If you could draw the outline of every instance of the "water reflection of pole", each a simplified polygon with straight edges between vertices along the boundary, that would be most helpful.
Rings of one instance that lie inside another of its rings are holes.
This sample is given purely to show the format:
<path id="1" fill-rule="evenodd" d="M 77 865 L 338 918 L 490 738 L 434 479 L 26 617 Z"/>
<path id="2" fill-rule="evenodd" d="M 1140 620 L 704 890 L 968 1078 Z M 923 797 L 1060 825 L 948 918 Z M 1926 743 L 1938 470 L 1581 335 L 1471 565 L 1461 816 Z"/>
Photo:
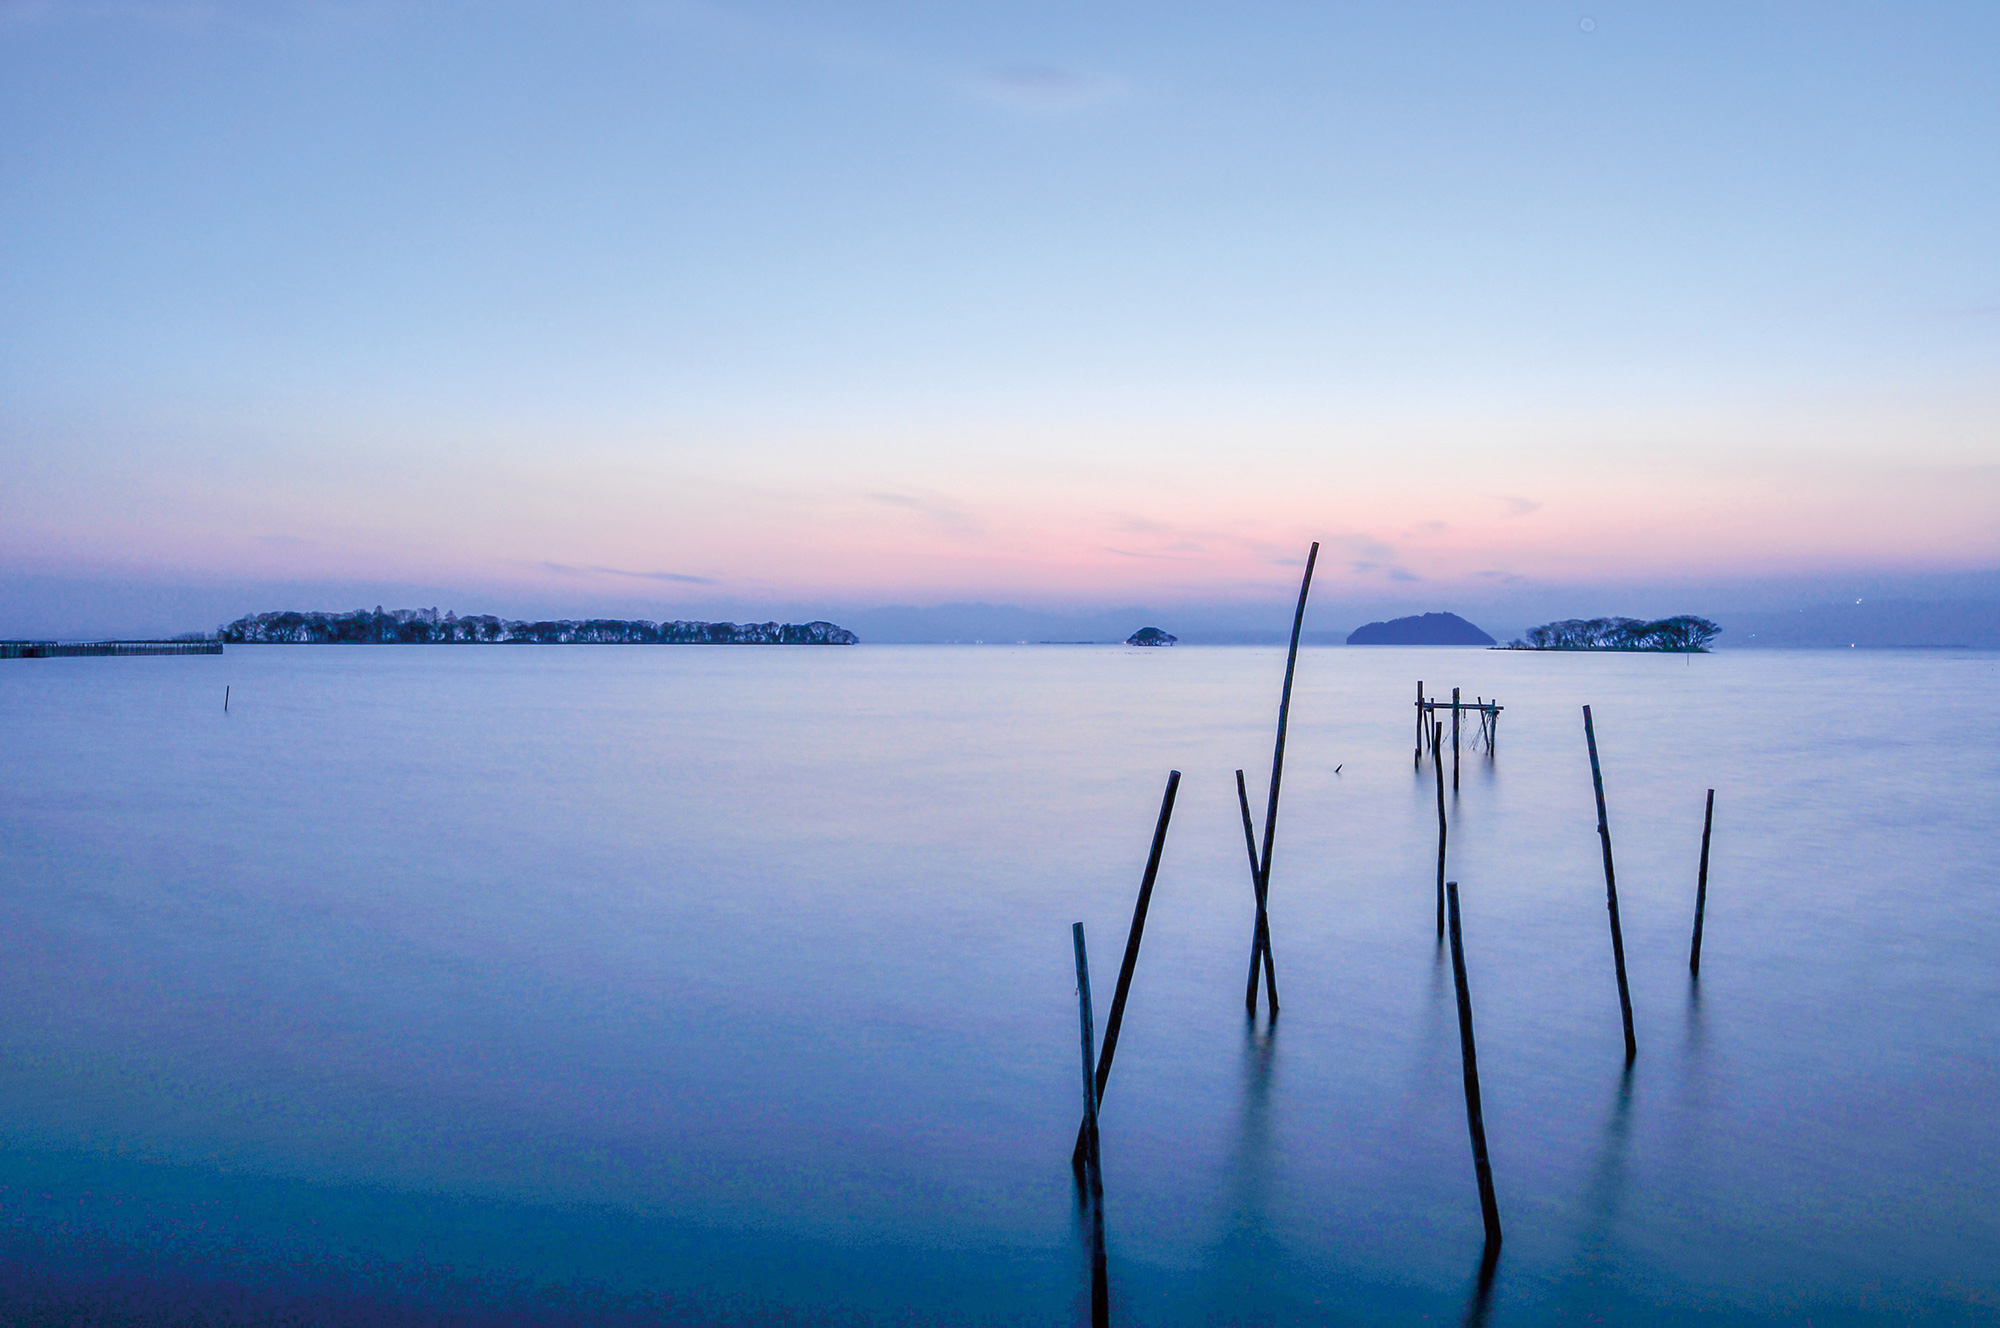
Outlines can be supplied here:
<path id="1" fill-rule="evenodd" d="M 1476 1057 L 1473 1017 L 1463 951 L 1457 882 L 1447 882 L 1450 939 L 1458 1011 L 1468 1125 L 1488 1249 L 1497 1253 L 1502 1235 L 1487 1149 Z"/>
<path id="2" fill-rule="evenodd" d="M 1609 830 L 1601 772 L 1590 705 L 1582 707 L 1594 787 L 1607 891 L 1607 904 L 1628 1063 L 1636 1056 L 1636 1042 L 1626 972 L 1614 871 L 1612 843 Z"/>
<path id="3" fill-rule="evenodd" d="M 1487 1243 L 1483 1249 L 1474 1289 L 1468 1300 L 1462 1322 L 1465 1328 L 1483 1328 L 1489 1311 L 1491 1293 L 1500 1247 L 1496 1241 Z"/>
<path id="4" fill-rule="evenodd" d="M 1714 796 L 1712 787 L 1707 793 L 1704 827 L 1698 877 L 1698 888 L 1690 960 L 1690 973 L 1698 977 L 1702 939 Z"/>
<path id="5" fill-rule="evenodd" d="M 1095 1073 L 1095 1099 L 1100 1102 L 1108 1082 L 1128 994 L 1135 969 L 1152 892 L 1159 867 L 1180 779 L 1180 771 L 1170 771 L 1157 821 L 1148 861 L 1143 875 L 1114 997 L 1108 1016 L 1101 1054 Z M 1072 1157 L 1073 1167 L 1081 1172 L 1084 1165 L 1086 1122 L 1081 1124 Z"/>
<path id="6" fill-rule="evenodd" d="M 1447 831 L 1442 765 L 1441 761 L 1434 762 L 1439 830 L 1436 887 L 1436 920 L 1438 940 L 1443 941 L 1446 925 L 1445 875 L 1446 863 Z M 1434 745 L 1441 733 L 1441 721 L 1436 724 L 1434 731 Z"/>
<path id="7" fill-rule="evenodd" d="M 1243 1031 L 1240 1110 L 1236 1132 L 1224 1173 L 1228 1180 L 1227 1202 L 1221 1210 L 1221 1226 L 1211 1270 L 1216 1283 L 1212 1298 L 1231 1315 L 1240 1314 L 1244 1287 L 1268 1282 L 1274 1268 L 1270 1227 L 1274 1165 L 1270 1101 L 1279 1067 L 1276 1025 L 1260 1028 L 1246 1021 Z"/>
<path id="8" fill-rule="evenodd" d="M 1270 1016 L 1276 1017 L 1279 1007 L 1273 966 L 1271 962 L 1267 906 L 1269 879 L 1279 802 L 1290 699 L 1303 617 L 1319 545 L 1316 541 L 1310 546 L 1294 620 L 1282 693 L 1258 870 L 1255 881 L 1256 921 L 1246 996 L 1246 1008 L 1253 1017 L 1256 1009 L 1258 970 L 1262 959 Z"/>
<path id="9" fill-rule="evenodd" d="M 1085 1173 L 1086 1197 L 1091 1212 L 1092 1314 L 1093 1328 L 1108 1326 L 1108 1292 L 1103 1221 L 1103 1192 L 1100 1160 L 1093 1018 L 1084 927 L 1080 921 L 1072 924 L 1079 1000 L 1085 1135 L 1087 1144 Z"/>

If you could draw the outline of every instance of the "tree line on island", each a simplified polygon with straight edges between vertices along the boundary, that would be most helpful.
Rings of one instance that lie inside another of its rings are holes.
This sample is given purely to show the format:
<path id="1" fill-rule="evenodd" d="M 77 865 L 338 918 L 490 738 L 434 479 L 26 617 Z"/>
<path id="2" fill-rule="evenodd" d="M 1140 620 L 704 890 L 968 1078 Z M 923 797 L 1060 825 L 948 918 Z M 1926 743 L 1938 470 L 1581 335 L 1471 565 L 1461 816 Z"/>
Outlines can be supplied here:
<path id="1" fill-rule="evenodd" d="M 1652 621 L 1624 617 L 1562 620 L 1535 627 L 1505 647 L 1513 650 L 1706 652 L 1721 629 L 1712 621 L 1688 614 Z"/>
<path id="2" fill-rule="evenodd" d="M 1688 614 L 1652 621 L 1623 617 L 1563 620 L 1535 627 L 1503 648 L 1512 650 L 1706 652 L 1721 628 L 1710 620 Z M 1455 613 L 1432 613 L 1366 624 L 1347 636 L 1348 645 L 1497 645 L 1493 637 Z"/>
<path id="3" fill-rule="evenodd" d="M 595 619 L 530 621 L 504 620 L 492 615 L 439 615 L 436 609 L 385 611 L 381 607 L 344 613 L 281 611 L 245 616 L 219 629 L 218 639 L 226 643 L 261 644 L 524 643 L 547 644 L 727 644 L 850 645 L 860 641 L 854 633 L 826 621 L 795 624 Z"/>

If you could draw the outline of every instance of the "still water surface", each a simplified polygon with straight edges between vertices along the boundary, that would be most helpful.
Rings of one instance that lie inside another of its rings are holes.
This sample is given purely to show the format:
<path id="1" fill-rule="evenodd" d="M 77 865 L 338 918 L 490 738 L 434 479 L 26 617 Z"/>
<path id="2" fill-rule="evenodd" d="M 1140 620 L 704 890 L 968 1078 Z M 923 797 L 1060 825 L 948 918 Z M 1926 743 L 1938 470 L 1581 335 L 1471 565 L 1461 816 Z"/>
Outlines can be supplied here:
<path id="1" fill-rule="evenodd" d="M 1069 923 L 1089 928 L 1101 1026 L 1167 770 L 1185 774 L 1103 1115 L 1110 1290 L 1115 1323 L 1456 1323 L 1466 1314 L 1481 1250 L 1448 958 L 1433 936 L 1434 785 L 1412 766 L 1415 681 L 1503 700 L 1497 757 L 1467 755 L 1450 814 L 1504 1243 L 1488 1323 L 2000 1323 L 1999 656 L 1989 653 L 1742 652 L 1690 659 L 1379 648 L 1302 651 L 1270 903 L 1283 1013 L 1275 1030 L 1241 1008 L 1253 904 L 1231 772 L 1246 768 L 1260 818 L 1283 652 L 1265 649 L 516 647 L 237 647 L 221 658 L 8 661 L 0 688 L 0 1318 L 84 1322 L 142 1309 L 141 1322 L 1066 1323 L 1088 1314 L 1083 1223 L 1066 1159 L 1080 1109 Z M 1626 1077 L 1580 704 L 1598 719 L 1640 1052 Z M 1718 803 L 1702 978 L 1686 969 L 1704 795 Z"/>

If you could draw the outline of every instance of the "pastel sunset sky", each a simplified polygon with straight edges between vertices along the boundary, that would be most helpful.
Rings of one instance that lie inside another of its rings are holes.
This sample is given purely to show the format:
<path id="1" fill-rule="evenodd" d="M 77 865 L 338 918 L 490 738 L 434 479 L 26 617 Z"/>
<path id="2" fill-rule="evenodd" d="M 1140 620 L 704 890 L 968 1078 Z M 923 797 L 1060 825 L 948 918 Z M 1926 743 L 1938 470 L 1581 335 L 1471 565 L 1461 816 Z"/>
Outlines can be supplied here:
<path id="1" fill-rule="evenodd" d="M 1504 587 L 1991 571 L 2000 559 L 2000 17 L 1992 3 L 1035 4 L 405 3 L 400 0 L 3 0 L 0 25 L 0 571 L 20 586 L 7 611 L 61 627 L 64 598 L 90 586 L 445 586 L 468 612 L 522 601 L 658 605 L 657 616 L 754 603 L 1213 603 L 1289 594 L 1306 541 L 1323 540 L 1321 594 L 1444 605 Z"/>

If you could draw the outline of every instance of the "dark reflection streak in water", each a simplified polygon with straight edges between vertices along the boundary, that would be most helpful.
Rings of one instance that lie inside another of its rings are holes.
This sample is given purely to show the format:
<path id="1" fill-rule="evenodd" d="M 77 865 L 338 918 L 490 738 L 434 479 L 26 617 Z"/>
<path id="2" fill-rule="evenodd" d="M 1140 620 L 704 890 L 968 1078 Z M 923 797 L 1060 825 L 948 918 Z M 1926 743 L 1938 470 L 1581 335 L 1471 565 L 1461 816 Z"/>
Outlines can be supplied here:
<path id="1" fill-rule="evenodd" d="M 1246 1019 L 1243 1053 L 1243 1098 L 1236 1140 L 1227 1173 L 1230 1178 L 1230 1200 L 1224 1218 L 1227 1225 L 1218 1246 L 1216 1304 L 1235 1307 L 1254 1301 L 1256 1287 L 1279 1261 L 1274 1259 L 1266 1231 L 1266 1219 L 1272 1204 L 1269 1182 L 1273 1171 L 1269 1102 L 1275 1058 L 1276 1029 L 1268 1026 L 1260 1033 L 1254 1021 Z"/>
<path id="2" fill-rule="evenodd" d="M 1089 1323 L 1095 1328 L 1106 1328 L 1109 1322 L 1108 1287 L 1108 1266 L 1105 1230 L 1104 1201 L 1101 1186 L 1091 1187 L 1084 1175 L 1075 1174 L 1075 1204 L 1072 1211 L 1073 1229 L 1087 1260 L 1090 1290 Z"/>
<path id="3" fill-rule="evenodd" d="M 1435 950 L 1430 986 L 1424 1004 L 1421 1028 L 1392 1128 L 1392 1135 L 1399 1138 L 1413 1132 L 1435 1111 L 1438 1098 L 1435 1087 L 1452 1045 L 1447 1036 L 1456 1032 L 1446 1025 L 1446 951 L 1441 940 Z"/>
<path id="4" fill-rule="evenodd" d="M 1633 1066 L 1628 1063 L 1622 1070 L 1587 1188 L 1580 1205 L 1581 1227 L 1572 1273 L 1563 1280 L 1571 1292 L 1563 1298 L 1572 1309 L 1587 1310 L 1591 1290 L 1599 1281 L 1612 1275 L 1612 1234 L 1625 1189 L 1633 1086 Z"/>
<path id="5" fill-rule="evenodd" d="M 1474 1289 L 1468 1299 L 1462 1321 L 1464 1328 L 1483 1328 L 1489 1311 L 1494 1278 L 1501 1246 L 1489 1240 L 1483 1247 L 1481 1260 L 1477 1270 Z"/>

